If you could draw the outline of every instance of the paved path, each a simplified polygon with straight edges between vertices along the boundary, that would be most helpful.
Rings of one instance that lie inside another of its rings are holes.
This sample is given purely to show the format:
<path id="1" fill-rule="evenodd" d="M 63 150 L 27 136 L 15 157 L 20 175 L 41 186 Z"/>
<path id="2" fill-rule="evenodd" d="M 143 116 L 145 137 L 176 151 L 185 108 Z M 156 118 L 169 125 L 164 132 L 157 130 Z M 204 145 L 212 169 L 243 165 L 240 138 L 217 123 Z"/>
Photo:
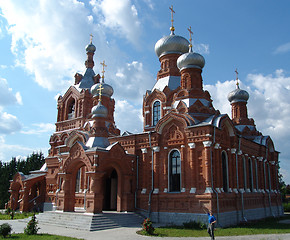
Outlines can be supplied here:
<path id="1" fill-rule="evenodd" d="M 174 237 L 166 238 L 141 236 L 135 233 L 139 228 L 118 228 L 114 229 L 91 232 L 72 229 L 58 227 L 51 225 L 38 224 L 40 228 L 39 233 L 46 233 L 73 237 L 88 240 L 117 240 L 142 240 L 156 239 L 163 240 L 161 239 L 172 240 L 209 240 L 209 237 L 201 237 L 197 238 L 193 237 L 183 238 Z M 246 236 L 216 237 L 216 240 L 290 240 L 290 234 L 280 234 L 278 235 L 254 235 Z M 24 229 L 26 226 L 26 222 L 22 222 L 17 220 L 0 220 L 0 225 L 4 223 L 9 223 L 12 227 L 12 233 L 23 233 Z"/>

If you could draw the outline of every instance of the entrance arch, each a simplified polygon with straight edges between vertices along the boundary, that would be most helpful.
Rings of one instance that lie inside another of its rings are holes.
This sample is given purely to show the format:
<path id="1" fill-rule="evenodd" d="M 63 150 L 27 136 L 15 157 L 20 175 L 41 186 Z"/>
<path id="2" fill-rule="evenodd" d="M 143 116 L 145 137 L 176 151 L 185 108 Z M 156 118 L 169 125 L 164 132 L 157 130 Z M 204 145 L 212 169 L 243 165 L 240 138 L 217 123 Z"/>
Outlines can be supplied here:
<path id="1" fill-rule="evenodd" d="M 104 185 L 104 193 L 103 210 L 112 211 L 116 211 L 117 209 L 117 204 L 118 186 L 118 174 L 116 170 L 114 168 L 111 173 L 105 178 Z"/>

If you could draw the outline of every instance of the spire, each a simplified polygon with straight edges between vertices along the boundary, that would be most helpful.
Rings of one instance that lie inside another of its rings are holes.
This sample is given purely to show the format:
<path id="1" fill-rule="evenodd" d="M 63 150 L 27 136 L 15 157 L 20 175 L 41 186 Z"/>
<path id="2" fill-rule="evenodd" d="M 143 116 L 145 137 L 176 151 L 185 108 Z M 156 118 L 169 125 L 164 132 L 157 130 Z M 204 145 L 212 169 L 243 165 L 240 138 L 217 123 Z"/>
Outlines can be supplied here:
<path id="1" fill-rule="evenodd" d="M 174 35 L 174 31 L 175 29 L 173 25 L 174 20 L 173 17 L 173 13 L 175 13 L 174 9 L 173 11 L 173 6 L 169 7 L 169 8 L 171 11 L 171 28 L 170 26 L 171 35 Z"/>

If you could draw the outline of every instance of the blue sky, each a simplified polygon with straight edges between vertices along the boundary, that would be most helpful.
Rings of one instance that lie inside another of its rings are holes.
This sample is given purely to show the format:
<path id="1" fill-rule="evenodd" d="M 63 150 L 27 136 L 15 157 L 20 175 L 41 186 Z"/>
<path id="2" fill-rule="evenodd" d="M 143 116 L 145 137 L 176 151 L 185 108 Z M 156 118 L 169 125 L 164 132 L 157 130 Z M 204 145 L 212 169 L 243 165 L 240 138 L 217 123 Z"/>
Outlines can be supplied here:
<path id="1" fill-rule="evenodd" d="M 204 87 L 210 91 L 215 108 L 230 115 L 230 106 L 226 95 L 235 88 L 235 69 L 238 68 L 241 87 L 249 92 L 250 96 L 248 104 L 249 117 L 255 118 L 257 129 L 265 135 L 270 135 L 274 141 L 276 150 L 280 151 L 281 171 L 286 183 L 290 184 L 290 150 L 289 145 L 290 123 L 290 33 L 289 29 L 290 15 L 290 2 L 285 0 L 276 1 L 248 0 L 239 1 L 225 0 L 216 1 L 176 0 L 169 1 L 161 0 L 93 0 L 89 1 L 73 0 L 43 0 L 39 1 L 27 0 L 0 0 L 0 160 L 9 161 L 12 156 L 24 157 L 33 151 L 41 150 L 47 155 L 49 138 L 55 129 L 56 113 L 56 100 L 59 94 L 64 94 L 66 90 L 74 81 L 74 74 L 78 72 L 82 73 L 85 68 L 84 63 L 86 59 L 85 48 L 89 41 L 89 34 L 94 34 L 93 42 L 97 49 L 95 55 L 95 72 L 100 73 L 102 67 L 99 63 L 105 60 L 108 66 L 105 75 L 105 81 L 114 87 L 116 125 L 123 131 L 140 132 L 142 128 L 142 120 L 141 111 L 143 94 L 154 85 L 160 65 L 154 51 L 154 44 L 162 37 L 169 34 L 170 20 L 169 6 L 173 5 L 175 11 L 174 18 L 175 34 L 190 38 L 187 29 L 191 25 L 193 33 L 193 49 L 205 57 L 206 62 L 203 72 Z"/>

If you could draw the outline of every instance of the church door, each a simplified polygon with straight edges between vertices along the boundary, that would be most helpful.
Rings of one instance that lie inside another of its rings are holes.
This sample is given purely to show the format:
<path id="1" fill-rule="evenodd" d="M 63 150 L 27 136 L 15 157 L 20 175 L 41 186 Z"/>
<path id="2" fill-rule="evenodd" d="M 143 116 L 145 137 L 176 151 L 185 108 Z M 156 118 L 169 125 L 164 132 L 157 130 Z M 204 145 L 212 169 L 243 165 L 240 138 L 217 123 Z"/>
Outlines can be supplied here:
<path id="1" fill-rule="evenodd" d="M 117 199 L 118 181 L 118 176 L 116 171 L 114 170 L 113 170 L 110 176 L 106 179 L 105 184 L 105 194 L 104 199 L 103 210 L 116 211 L 117 209 Z"/>

